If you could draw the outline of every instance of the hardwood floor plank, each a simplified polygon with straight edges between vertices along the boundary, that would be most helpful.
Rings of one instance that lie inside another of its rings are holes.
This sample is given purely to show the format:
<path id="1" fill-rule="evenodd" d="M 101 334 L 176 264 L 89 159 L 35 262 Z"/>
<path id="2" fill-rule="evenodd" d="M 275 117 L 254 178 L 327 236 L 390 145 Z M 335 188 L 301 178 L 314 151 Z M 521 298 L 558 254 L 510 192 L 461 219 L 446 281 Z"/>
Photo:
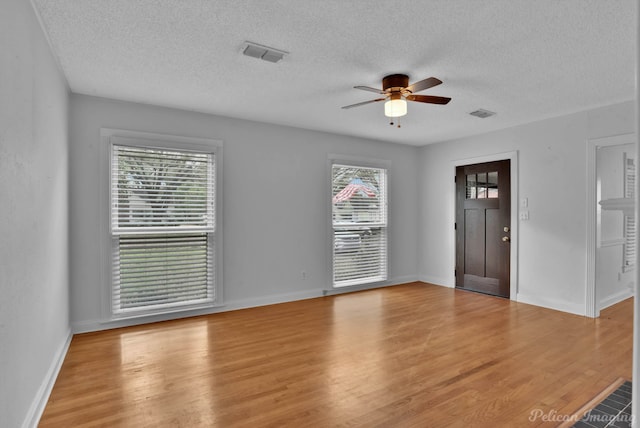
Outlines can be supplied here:
<path id="1" fill-rule="evenodd" d="M 534 411 L 546 415 L 570 415 L 618 377 L 631 378 L 633 299 L 604 310 L 600 319 L 595 320 L 488 296 L 421 283 L 406 285 L 74 336 L 39 426 L 46 427 L 201 427 L 303 427 L 471 427 L 556 426 L 561 423 L 532 417 Z"/>

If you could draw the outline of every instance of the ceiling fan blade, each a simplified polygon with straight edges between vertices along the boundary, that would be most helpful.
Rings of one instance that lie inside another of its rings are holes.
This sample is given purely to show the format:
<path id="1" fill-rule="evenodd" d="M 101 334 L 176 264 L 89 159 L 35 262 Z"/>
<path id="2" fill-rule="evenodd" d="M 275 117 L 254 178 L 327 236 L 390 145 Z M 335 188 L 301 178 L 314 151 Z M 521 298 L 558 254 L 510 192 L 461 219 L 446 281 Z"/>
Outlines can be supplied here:
<path id="1" fill-rule="evenodd" d="M 442 81 L 434 77 L 431 77 L 415 83 L 407 87 L 406 89 L 411 92 L 414 93 L 433 87 L 438 85 L 442 83 Z"/>
<path id="2" fill-rule="evenodd" d="M 448 103 L 452 98 L 436 96 L 422 95 L 409 95 L 405 98 L 410 101 L 420 102 L 424 103 L 439 104 L 443 105 Z"/>
<path id="3" fill-rule="evenodd" d="M 376 93 L 381 94 L 386 94 L 386 92 L 379 89 L 366 86 L 354 86 L 354 88 L 367 91 Z"/>
<path id="4" fill-rule="evenodd" d="M 371 103 L 382 101 L 383 101 L 387 98 L 379 98 L 377 99 L 371 100 L 354 104 L 341 107 L 343 109 L 348 109 L 364 105 Z"/>

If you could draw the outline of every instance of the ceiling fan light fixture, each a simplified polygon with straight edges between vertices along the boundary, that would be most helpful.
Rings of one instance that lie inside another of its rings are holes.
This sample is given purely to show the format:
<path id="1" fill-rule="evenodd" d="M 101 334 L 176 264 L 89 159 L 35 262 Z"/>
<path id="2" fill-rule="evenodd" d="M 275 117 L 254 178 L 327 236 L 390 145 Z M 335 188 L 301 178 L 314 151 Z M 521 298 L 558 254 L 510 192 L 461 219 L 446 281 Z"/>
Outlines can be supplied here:
<path id="1" fill-rule="evenodd" d="M 403 116 L 407 114 L 407 104 L 406 100 L 402 98 L 400 94 L 396 97 L 392 94 L 389 100 L 385 101 L 385 116 L 390 117 L 399 117 Z"/>
<path id="2" fill-rule="evenodd" d="M 443 105 L 448 104 L 451 98 L 438 96 L 424 95 L 415 95 L 415 93 L 428 89 L 441 84 L 441 80 L 434 77 L 427 78 L 409 85 L 409 77 L 404 74 L 392 74 L 384 77 L 382 81 L 382 89 L 366 86 L 355 86 L 354 88 L 359 89 L 378 94 L 383 96 L 372 100 L 357 103 L 341 107 L 344 109 L 349 109 L 373 103 L 385 101 L 385 116 L 391 118 L 390 124 L 398 123 L 399 128 L 399 120 L 393 120 L 407 114 L 407 101 L 431 104 L 436 104 Z"/>

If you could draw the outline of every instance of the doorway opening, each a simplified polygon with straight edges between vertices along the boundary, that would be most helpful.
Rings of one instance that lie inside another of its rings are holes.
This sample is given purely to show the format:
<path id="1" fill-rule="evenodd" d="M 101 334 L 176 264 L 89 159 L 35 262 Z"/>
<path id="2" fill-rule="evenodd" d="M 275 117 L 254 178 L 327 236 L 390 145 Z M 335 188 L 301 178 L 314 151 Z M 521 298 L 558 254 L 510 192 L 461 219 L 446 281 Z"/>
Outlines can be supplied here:
<path id="1" fill-rule="evenodd" d="M 635 228 L 634 203 L 635 181 L 637 164 L 635 143 L 633 134 L 620 135 L 589 140 L 588 148 L 588 195 L 587 204 L 588 208 L 587 223 L 588 230 L 587 241 L 587 281 L 585 305 L 585 316 L 598 318 L 601 310 L 633 295 L 635 280 Z"/>

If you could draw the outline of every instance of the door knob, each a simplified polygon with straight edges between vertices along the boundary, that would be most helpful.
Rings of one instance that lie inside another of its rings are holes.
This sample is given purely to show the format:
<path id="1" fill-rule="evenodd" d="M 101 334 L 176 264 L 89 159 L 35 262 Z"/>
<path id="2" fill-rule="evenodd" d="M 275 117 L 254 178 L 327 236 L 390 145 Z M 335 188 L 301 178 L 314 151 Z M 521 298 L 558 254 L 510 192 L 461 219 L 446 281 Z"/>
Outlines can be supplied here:
<path id="1" fill-rule="evenodd" d="M 502 239 L 503 242 L 509 242 L 510 240 L 511 239 L 507 236 L 503 236 Z"/>

